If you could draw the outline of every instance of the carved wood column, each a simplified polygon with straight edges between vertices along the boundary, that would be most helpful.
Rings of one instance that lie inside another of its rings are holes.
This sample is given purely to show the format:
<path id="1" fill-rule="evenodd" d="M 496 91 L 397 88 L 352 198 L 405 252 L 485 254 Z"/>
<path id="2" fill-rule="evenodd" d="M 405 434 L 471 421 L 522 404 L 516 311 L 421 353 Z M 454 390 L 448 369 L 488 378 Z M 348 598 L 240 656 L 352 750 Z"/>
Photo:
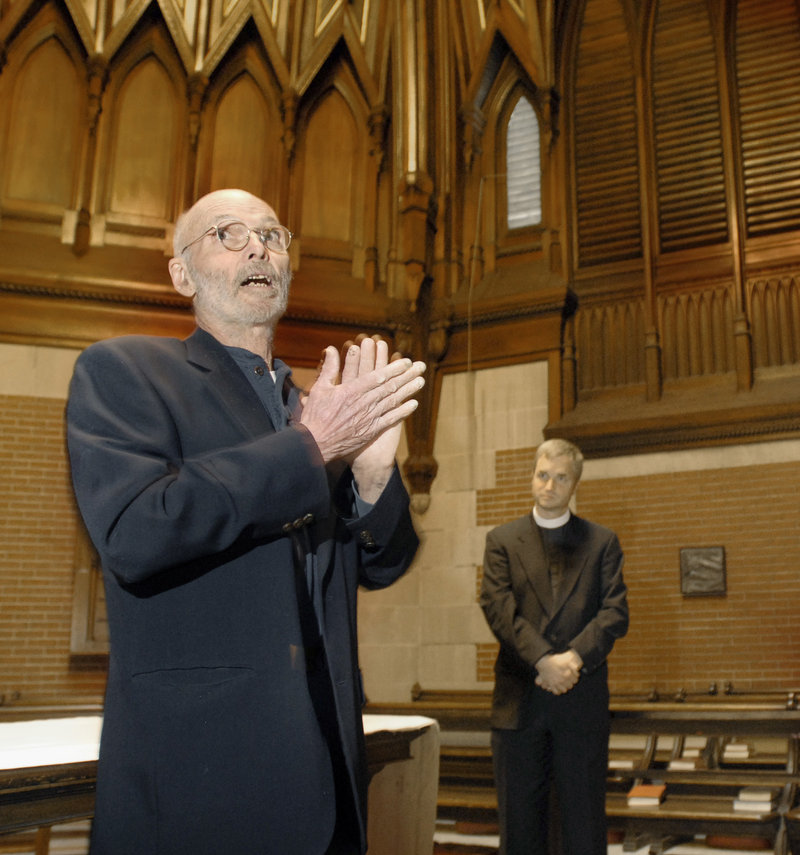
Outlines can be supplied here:
<path id="1" fill-rule="evenodd" d="M 564 231 L 564 212 L 560 197 L 554 186 L 566 172 L 564 144 L 559 145 L 561 138 L 559 123 L 561 99 L 557 90 L 551 87 L 546 98 L 542 99 L 542 120 L 543 142 L 541 161 L 542 167 L 542 199 L 543 211 L 547 212 L 544 221 L 545 228 L 542 235 L 543 247 L 552 271 L 561 276 L 565 275 L 564 257 L 562 245 Z"/>
<path id="2" fill-rule="evenodd" d="M 296 143 L 296 132 L 297 108 L 299 99 L 297 92 L 293 89 L 288 89 L 283 91 L 281 99 L 281 110 L 283 122 L 283 129 L 282 140 L 287 157 L 290 161 L 294 158 Z"/>
<path id="3" fill-rule="evenodd" d="M 406 305 L 406 319 L 400 322 L 406 331 L 407 345 L 404 350 L 415 358 L 424 360 L 428 365 L 425 387 L 419 398 L 419 408 L 406 423 L 409 456 L 402 467 L 409 482 L 414 509 L 421 513 L 428 507 L 430 487 L 438 468 L 432 453 L 435 427 L 434 394 L 437 357 L 430 358 L 429 329 L 432 312 L 432 267 L 435 231 L 435 203 L 432 161 L 434 153 L 430 136 L 433 125 L 429 111 L 430 68 L 429 51 L 432 41 L 432 12 L 424 0 L 407 0 L 394 6 L 397 40 L 395 62 L 397 81 L 394 111 L 399 158 L 399 180 L 397 188 L 397 231 L 395 236 L 393 269 L 394 295 Z"/>
<path id="4" fill-rule="evenodd" d="M 183 208 L 188 209 L 195 200 L 196 195 L 197 156 L 199 136 L 201 125 L 201 113 L 203 101 L 209 81 L 203 74 L 195 73 L 190 76 L 187 82 L 188 116 L 188 140 L 189 144 L 185 175 L 183 197 Z"/>
<path id="5" fill-rule="evenodd" d="M 283 91 L 280 106 L 283 124 L 282 141 L 286 157 L 287 168 L 282 171 L 281 185 L 279 189 L 280 203 L 280 210 L 288 213 L 291 209 L 289 202 L 290 179 L 296 151 L 297 109 L 299 101 L 298 93 L 292 88 L 288 88 Z M 298 245 L 293 246 L 294 253 L 298 251 Z"/>
<path id="6" fill-rule="evenodd" d="M 91 223 L 91 215 L 90 211 L 97 151 L 97 130 L 102 109 L 102 98 L 108 77 L 108 61 L 104 56 L 94 55 L 87 60 L 87 131 L 80 183 L 79 204 L 77 220 L 72 248 L 75 255 L 82 256 L 87 252 L 90 243 Z"/>
<path id="7" fill-rule="evenodd" d="M 656 264 L 659 248 L 658 203 L 654 133 L 654 120 L 651 100 L 648 94 L 652 89 L 652 81 L 648 80 L 640 57 L 637 61 L 635 93 L 639 118 L 637 125 L 639 151 L 641 155 L 639 160 L 641 224 L 644 286 L 644 364 L 646 401 L 660 401 L 663 391 L 662 353 L 658 320 L 658 302 Z"/>
<path id="8" fill-rule="evenodd" d="M 483 246 L 480 238 L 482 231 L 482 200 L 483 184 L 481 176 L 482 154 L 482 138 L 486 123 L 486 119 L 481 110 L 471 105 L 460 111 L 463 139 L 463 156 L 469 175 L 465 188 L 470 196 L 466 199 L 465 212 L 466 221 L 468 228 L 474 221 L 475 229 L 469 251 L 468 270 L 470 293 L 475 284 L 481 281 L 484 271 L 484 261 Z"/>
<path id="9" fill-rule="evenodd" d="M 386 134 L 389 112 L 384 103 L 372 108 L 369 119 L 370 150 L 370 185 L 373 189 L 372 206 L 372 215 L 369 219 L 365 235 L 365 254 L 364 273 L 365 285 L 368 291 L 373 292 L 377 289 L 379 280 L 378 261 L 378 208 L 380 183 L 386 160 L 385 154 Z"/>
<path id="10" fill-rule="evenodd" d="M 407 440 L 409 456 L 402 467 L 411 487 L 413 508 L 418 512 L 424 512 L 428 508 L 430 488 L 438 469 L 438 465 L 433 455 L 435 428 L 435 390 L 437 366 L 444 349 L 431 346 L 430 328 L 433 310 L 432 278 L 429 272 L 434 229 L 432 182 L 427 175 L 406 176 L 399 190 L 399 210 L 400 256 L 405 286 L 407 345 L 403 350 L 427 363 L 426 385 L 418 397 L 419 407 L 406 423 Z"/>
<path id="11" fill-rule="evenodd" d="M 733 18 L 726 32 L 724 10 L 714 8 L 713 13 L 717 16 L 718 24 L 713 30 L 718 41 L 718 55 L 723 66 L 717 75 L 720 87 L 720 107 L 724 157 L 728 220 L 733 266 L 733 290 L 734 316 L 733 320 L 734 356 L 738 391 L 746 391 L 752 388 L 754 377 L 754 366 L 750 320 L 747 313 L 745 244 L 746 232 L 743 167 L 741 140 L 738 130 L 740 126 L 738 110 L 735 95 L 736 88 L 734 61 L 735 56 Z"/>
<path id="12" fill-rule="evenodd" d="M 562 360 L 561 369 L 562 397 L 562 409 L 564 413 L 572 411 L 577 403 L 577 366 L 575 342 L 575 325 L 574 314 L 565 320 L 562 331 Z"/>

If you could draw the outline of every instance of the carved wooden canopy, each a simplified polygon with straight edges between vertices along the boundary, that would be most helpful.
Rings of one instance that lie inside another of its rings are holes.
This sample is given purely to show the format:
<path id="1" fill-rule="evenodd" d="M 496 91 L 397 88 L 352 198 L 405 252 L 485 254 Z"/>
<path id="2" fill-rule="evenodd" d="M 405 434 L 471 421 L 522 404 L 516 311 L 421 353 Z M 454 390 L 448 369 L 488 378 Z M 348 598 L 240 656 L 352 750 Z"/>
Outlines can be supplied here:
<path id="1" fill-rule="evenodd" d="M 398 348 L 428 362 L 430 377 L 420 407 L 409 424 L 407 473 L 414 492 L 425 496 L 437 471 L 432 452 L 441 375 L 513 362 L 547 360 L 550 374 L 550 433 L 571 437 L 591 456 L 798 435 L 800 431 L 800 287 L 798 283 L 800 140 L 800 20 L 793 0 L 216 0 L 0 0 L 0 338 L 5 341 L 80 346 L 103 336 L 140 331 L 184 335 L 192 326 L 189 308 L 167 285 L 166 266 L 175 217 L 196 197 L 219 186 L 241 186 L 269 200 L 293 233 L 294 294 L 277 341 L 282 354 L 296 365 L 315 366 L 322 348 L 363 330 L 390 335 Z M 522 98 L 535 110 L 540 136 L 541 222 L 510 228 L 507 135 L 510 117 Z"/>

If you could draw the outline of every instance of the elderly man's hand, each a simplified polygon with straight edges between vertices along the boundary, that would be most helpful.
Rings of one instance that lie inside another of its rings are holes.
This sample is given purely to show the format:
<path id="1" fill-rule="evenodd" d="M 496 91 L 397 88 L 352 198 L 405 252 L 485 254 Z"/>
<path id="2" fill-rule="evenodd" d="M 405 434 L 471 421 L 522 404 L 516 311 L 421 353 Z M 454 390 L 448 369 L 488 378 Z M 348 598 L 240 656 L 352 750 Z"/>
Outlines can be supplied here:
<path id="1" fill-rule="evenodd" d="M 332 347 L 326 348 L 319 376 L 306 397 L 300 421 L 313 436 L 325 461 L 343 459 L 351 465 L 361 496 L 368 502 L 377 498 L 391 473 L 404 419 L 419 406 L 413 397 L 424 385 L 425 364 L 404 358 L 390 360 L 386 341 L 366 337 L 347 346 L 341 375 L 339 353 Z"/>
<path id="2" fill-rule="evenodd" d="M 398 421 L 395 425 L 385 430 L 348 460 L 350 465 L 360 494 L 365 500 L 374 502 L 379 496 L 392 474 L 402 430 L 402 421 Z M 371 337 L 361 334 L 353 341 L 346 342 L 342 350 L 342 369 L 341 383 L 353 382 L 362 375 L 383 367 L 402 358 L 401 354 L 395 352 L 390 358 L 387 342 L 377 335 Z"/>

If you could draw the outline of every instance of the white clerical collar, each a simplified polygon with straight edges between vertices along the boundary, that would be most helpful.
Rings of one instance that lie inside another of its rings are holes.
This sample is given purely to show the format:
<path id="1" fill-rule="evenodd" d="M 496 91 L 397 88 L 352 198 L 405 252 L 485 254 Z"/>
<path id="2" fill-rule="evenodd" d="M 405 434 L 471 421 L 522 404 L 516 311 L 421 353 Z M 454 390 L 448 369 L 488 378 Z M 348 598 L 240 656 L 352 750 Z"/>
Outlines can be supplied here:
<path id="1" fill-rule="evenodd" d="M 567 523 L 571 516 L 571 512 L 568 508 L 565 513 L 556 518 L 545 518 L 540 515 L 536 506 L 533 507 L 533 516 L 536 524 L 544 528 L 553 529 L 561 527 Z"/>

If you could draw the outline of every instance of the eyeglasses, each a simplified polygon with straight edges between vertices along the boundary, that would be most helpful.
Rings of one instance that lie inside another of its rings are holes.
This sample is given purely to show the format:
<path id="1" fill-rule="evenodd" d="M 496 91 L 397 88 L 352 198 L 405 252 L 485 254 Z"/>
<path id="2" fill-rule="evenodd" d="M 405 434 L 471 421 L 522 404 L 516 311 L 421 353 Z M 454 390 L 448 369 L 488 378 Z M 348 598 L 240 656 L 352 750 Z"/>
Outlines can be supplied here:
<path id="1" fill-rule="evenodd" d="M 240 251 L 246 247 L 249 242 L 251 233 L 255 233 L 268 250 L 283 253 L 287 252 L 292 238 L 292 233 L 282 225 L 275 225 L 265 228 L 251 228 L 242 222 L 234 221 L 220 224 L 211 227 L 197 238 L 190 242 L 181 251 L 181 255 L 191 246 L 209 235 L 216 233 L 216 237 L 225 248 L 231 251 Z"/>

